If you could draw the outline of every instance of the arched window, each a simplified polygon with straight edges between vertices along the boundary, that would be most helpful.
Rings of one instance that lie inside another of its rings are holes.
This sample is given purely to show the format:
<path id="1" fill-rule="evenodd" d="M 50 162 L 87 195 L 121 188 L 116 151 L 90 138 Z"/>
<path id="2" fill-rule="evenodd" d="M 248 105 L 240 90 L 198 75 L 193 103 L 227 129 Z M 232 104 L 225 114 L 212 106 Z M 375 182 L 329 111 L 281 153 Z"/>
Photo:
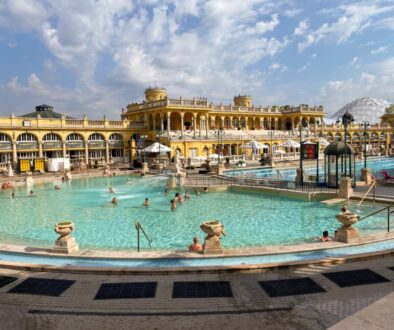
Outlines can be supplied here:
<path id="1" fill-rule="evenodd" d="M 88 139 L 90 141 L 104 141 L 104 139 L 103 135 L 102 135 L 98 133 L 94 133 L 90 135 Z"/>
<path id="2" fill-rule="evenodd" d="M 110 141 L 123 141 L 123 138 L 121 134 L 117 133 L 113 133 L 109 138 Z"/>
<path id="3" fill-rule="evenodd" d="M 0 133 L 0 142 L 11 142 L 11 138 L 7 135 L 3 133 Z"/>
<path id="4" fill-rule="evenodd" d="M 72 133 L 68 135 L 66 139 L 68 141 L 83 141 L 83 139 L 82 135 L 81 135 L 77 133 Z"/>
<path id="5" fill-rule="evenodd" d="M 50 142 L 57 141 L 61 141 L 61 137 L 57 134 L 53 133 L 49 133 L 47 134 L 43 137 L 43 141 L 52 141 Z"/>
<path id="6" fill-rule="evenodd" d="M 37 137 L 30 133 L 22 133 L 24 134 L 19 135 L 17 139 L 18 142 L 37 142 Z"/>

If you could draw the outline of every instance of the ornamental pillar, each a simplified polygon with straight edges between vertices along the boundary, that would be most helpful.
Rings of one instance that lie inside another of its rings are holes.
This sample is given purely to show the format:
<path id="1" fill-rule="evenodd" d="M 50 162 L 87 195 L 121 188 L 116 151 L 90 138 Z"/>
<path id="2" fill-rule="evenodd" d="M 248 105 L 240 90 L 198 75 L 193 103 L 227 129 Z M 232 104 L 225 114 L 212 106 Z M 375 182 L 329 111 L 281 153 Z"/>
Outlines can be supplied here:
<path id="1" fill-rule="evenodd" d="M 62 142 L 62 157 L 65 158 L 66 158 L 67 154 L 66 149 L 66 142 Z"/>
<path id="2" fill-rule="evenodd" d="M 164 114 L 160 113 L 160 122 L 161 128 L 160 126 L 161 134 L 163 134 L 164 130 L 164 124 L 163 115 Z"/>
<path id="3" fill-rule="evenodd" d="M 209 124 L 208 114 L 206 114 L 205 116 L 206 128 L 205 126 L 206 130 L 206 138 L 208 138 Z"/>
<path id="4" fill-rule="evenodd" d="M 105 141 L 105 160 L 106 164 L 109 164 L 110 159 L 109 158 L 109 142 L 107 141 Z"/>
<path id="5" fill-rule="evenodd" d="M 193 113 L 193 127 L 194 133 L 193 131 L 194 139 L 196 138 L 196 130 L 197 118 L 197 114 L 195 113 Z"/>
<path id="6" fill-rule="evenodd" d="M 180 113 L 181 121 L 181 139 L 183 139 L 184 129 L 184 113 L 182 112 Z"/>
<path id="7" fill-rule="evenodd" d="M 17 164 L 18 161 L 17 156 L 17 147 L 16 142 L 12 142 L 12 161 L 14 165 Z"/>
<path id="8" fill-rule="evenodd" d="M 170 138 L 170 128 L 171 124 L 170 119 L 170 114 L 171 116 L 170 112 L 167 112 L 167 130 L 168 138 Z"/>
<path id="9" fill-rule="evenodd" d="M 38 157 L 41 158 L 43 157 L 43 153 L 42 142 L 38 142 Z"/>

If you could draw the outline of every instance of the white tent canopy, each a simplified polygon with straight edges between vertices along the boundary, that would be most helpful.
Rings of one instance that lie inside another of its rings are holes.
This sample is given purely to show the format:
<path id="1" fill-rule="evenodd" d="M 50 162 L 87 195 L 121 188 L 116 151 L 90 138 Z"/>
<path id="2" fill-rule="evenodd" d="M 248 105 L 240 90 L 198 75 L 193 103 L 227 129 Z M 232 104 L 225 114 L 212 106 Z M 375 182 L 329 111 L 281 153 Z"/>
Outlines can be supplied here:
<path id="1" fill-rule="evenodd" d="M 257 149 L 267 149 L 270 147 L 267 145 L 254 140 L 253 140 L 249 142 L 244 144 L 244 148 L 251 148 L 256 150 Z"/>
<path id="2" fill-rule="evenodd" d="M 285 154 L 286 152 L 284 150 L 278 149 L 273 152 L 276 154 Z"/>
<path id="3" fill-rule="evenodd" d="M 292 140 L 288 140 L 279 145 L 284 147 L 299 148 L 300 146 L 300 144 Z"/>
<path id="4" fill-rule="evenodd" d="M 329 142 L 325 139 L 324 138 L 320 138 L 319 140 L 319 144 L 322 146 L 327 146 L 331 143 Z"/>
<path id="5" fill-rule="evenodd" d="M 167 146 L 163 145 L 157 142 L 156 142 L 144 149 L 142 149 L 142 152 L 153 153 L 169 152 L 172 150 Z"/>

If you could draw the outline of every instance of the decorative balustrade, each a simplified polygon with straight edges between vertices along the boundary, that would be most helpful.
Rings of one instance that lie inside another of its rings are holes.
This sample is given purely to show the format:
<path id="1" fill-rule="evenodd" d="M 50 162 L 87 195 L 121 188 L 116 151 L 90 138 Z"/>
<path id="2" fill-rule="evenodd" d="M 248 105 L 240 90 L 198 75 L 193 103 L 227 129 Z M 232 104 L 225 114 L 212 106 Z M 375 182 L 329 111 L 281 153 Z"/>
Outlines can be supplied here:
<path id="1" fill-rule="evenodd" d="M 16 147 L 17 145 L 17 150 L 23 150 L 38 149 L 38 143 L 34 141 L 27 141 L 25 142 L 17 142 Z"/>
<path id="2" fill-rule="evenodd" d="M 4 141 L 0 141 L 0 150 L 12 150 L 12 143 L 9 141 L 10 142 Z"/>
<path id="3" fill-rule="evenodd" d="M 62 147 L 62 142 L 60 141 L 43 141 L 42 145 L 44 150 L 51 149 L 61 149 Z"/>
<path id="4" fill-rule="evenodd" d="M 98 128 L 102 129 L 107 127 L 112 128 L 126 129 L 130 127 L 130 122 L 127 120 L 89 120 L 85 117 L 84 119 L 69 119 L 61 118 L 57 119 L 39 118 L 6 117 L 0 117 L 0 128 L 12 128 L 12 129 L 25 127 L 37 129 L 42 128 L 48 129 L 53 128 Z"/>
<path id="5" fill-rule="evenodd" d="M 167 99 L 154 102 L 145 103 L 137 104 L 132 104 L 128 107 L 130 111 L 136 111 L 166 106 L 175 107 L 200 108 L 198 109 L 204 108 L 213 112 L 226 112 L 269 113 L 282 113 L 315 112 L 323 113 L 323 106 L 310 106 L 302 105 L 295 107 L 291 106 L 277 107 L 276 106 L 272 107 L 257 107 L 253 106 L 249 107 L 242 106 L 228 105 L 215 105 L 211 103 L 204 99 L 181 99 Z"/>

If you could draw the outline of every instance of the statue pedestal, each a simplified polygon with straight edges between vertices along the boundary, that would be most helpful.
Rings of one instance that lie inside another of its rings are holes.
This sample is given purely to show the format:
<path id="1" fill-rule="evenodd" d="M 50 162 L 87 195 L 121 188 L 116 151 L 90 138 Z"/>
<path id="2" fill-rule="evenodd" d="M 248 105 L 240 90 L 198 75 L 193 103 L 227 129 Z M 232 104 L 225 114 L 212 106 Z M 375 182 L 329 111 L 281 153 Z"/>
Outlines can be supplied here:
<path id="1" fill-rule="evenodd" d="M 225 164 L 223 163 L 218 163 L 217 165 L 216 174 L 218 175 L 222 175 L 225 169 Z"/>
<path id="2" fill-rule="evenodd" d="M 223 254 L 223 249 L 221 245 L 220 238 L 221 237 L 214 236 L 210 238 L 207 236 L 204 241 L 203 248 L 203 253 L 206 254 Z"/>
<path id="3" fill-rule="evenodd" d="M 368 168 L 362 168 L 361 171 L 362 181 L 363 181 L 368 185 L 370 185 L 372 182 L 371 170 Z"/>
<path id="4" fill-rule="evenodd" d="M 338 229 L 336 235 L 335 233 L 334 240 L 337 241 L 347 243 L 354 243 L 359 242 L 360 237 L 357 229 L 352 227 L 343 227 L 343 226 Z"/>
<path id="5" fill-rule="evenodd" d="M 349 177 L 342 177 L 340 180 L 339 190 L 338 195 L 339 198 L 348 199 L 350 198 L 353 193 L 353 190 L 351 185 L 352 183 L 352 179 Z"/>
<path id="6" fill-rule="evenodd" d="M 73 237 L 69 237 L 65 239 L 60 238 L 55 241 L 55 245 L 53 248 L 52 252 L 55 253 L 59 253 L 68 254 L 80 251 L 78 245 Z"/>

